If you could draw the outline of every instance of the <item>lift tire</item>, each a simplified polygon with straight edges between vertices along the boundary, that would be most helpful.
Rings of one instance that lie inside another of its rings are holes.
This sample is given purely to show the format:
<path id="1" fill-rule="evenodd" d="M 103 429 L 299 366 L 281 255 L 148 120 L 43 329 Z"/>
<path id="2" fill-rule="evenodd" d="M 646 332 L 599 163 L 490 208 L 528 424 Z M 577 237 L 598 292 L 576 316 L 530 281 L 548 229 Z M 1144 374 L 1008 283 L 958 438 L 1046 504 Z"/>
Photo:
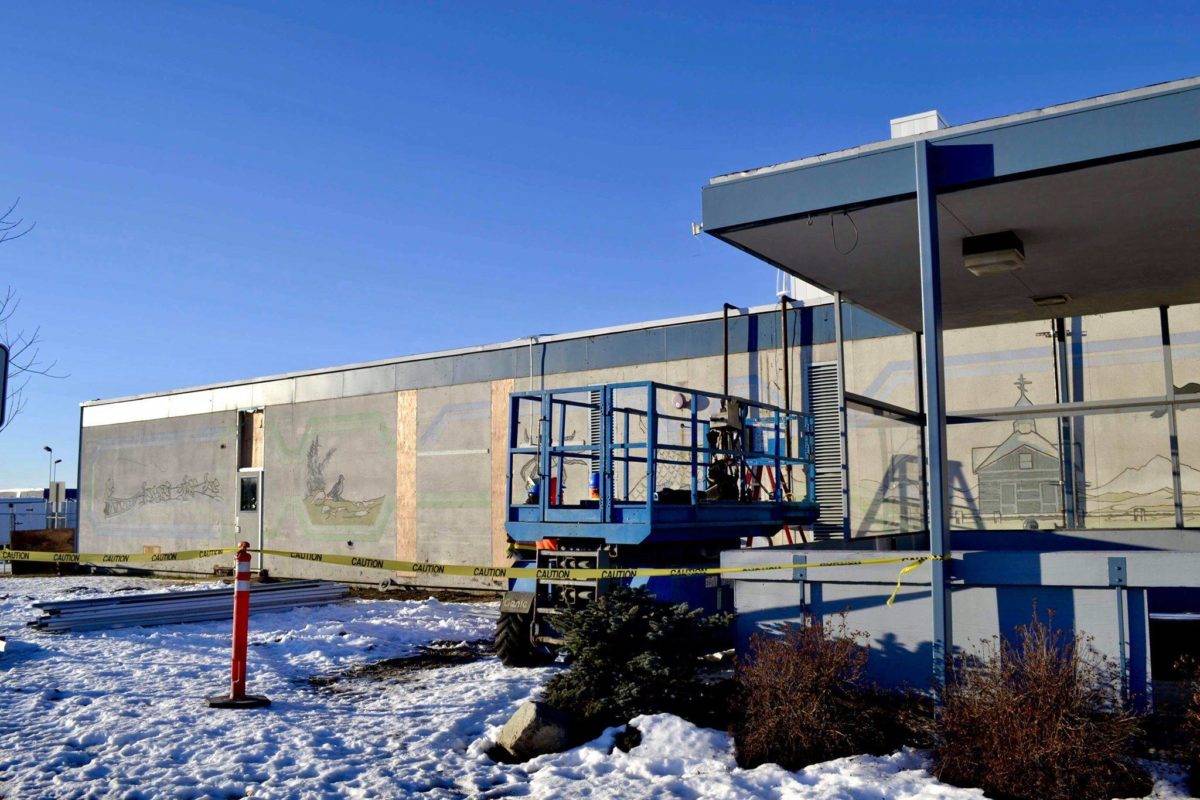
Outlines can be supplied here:
<path id="1" fill-rule="evenodd" d="M 528 667 L 541 665 L 549 662 L 549 655 L 545 649 L 535 645 L 531 638 L 531 615 L 512 613 L 501 613 L 497 622 L 494 635 L 494 650 L 502 664 L 508 667 Z"/>

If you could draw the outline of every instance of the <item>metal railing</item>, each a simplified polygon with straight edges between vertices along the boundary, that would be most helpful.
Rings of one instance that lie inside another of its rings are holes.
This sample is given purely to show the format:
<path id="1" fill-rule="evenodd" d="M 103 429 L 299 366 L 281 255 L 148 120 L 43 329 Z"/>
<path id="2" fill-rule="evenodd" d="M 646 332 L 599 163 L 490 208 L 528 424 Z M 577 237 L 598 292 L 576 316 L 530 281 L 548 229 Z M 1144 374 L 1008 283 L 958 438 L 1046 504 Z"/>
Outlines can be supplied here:
<path id="1" fill-rule="evenodd" d="M 584 513 L 572 515 L 580 521 L 613 521 L 614 506 L 644 506 L 650 515 L 659 501 L 659 479 L 663 467 L 681 470 L 687 475 L 687 505 L 707 504 L 708 468 L 715 457 L 739 458 L 748 467 L 770 475 L 774 482 L 758 491 L 753 501 L 780 503 L 813 498 L 815 493 L 813 462 L 813 415 L 786 410 L 764 403 L 734 397 L 742 410 L 744 450 L 717 449 L 708 442 L 708 434 L 726 401 L 721 394 L 647 381 L 516 392 L 511 395 L 508 448 L 508 493 L 511 506 L 538 506 L 543 520 L 551 509 L 572 508 Z M 587 465 L 593 484 L 589 497 L 566 503 L 566 475 L 570 464 Z M 589 440 L 595 416 L 599 417 L 599 440 L 578 442 L 567 422 L 572 415 L 588 414 Z M 678 424 L 683 443 L 668 442 L 660 435 L 664 424 Z M 517 477 L 524 478 L 530 493 L 523 503 L 512 497 Z M 797 466 L 803 473 L 803 496 L 795 498 L 793 476 Z M 682 489 L 675 489 L 672 505 L 683 504 Z M 516 463 L 524 457 L 527 468 L 518 470 Z M 640 482 L 645 492 L 634 491 Z"/>

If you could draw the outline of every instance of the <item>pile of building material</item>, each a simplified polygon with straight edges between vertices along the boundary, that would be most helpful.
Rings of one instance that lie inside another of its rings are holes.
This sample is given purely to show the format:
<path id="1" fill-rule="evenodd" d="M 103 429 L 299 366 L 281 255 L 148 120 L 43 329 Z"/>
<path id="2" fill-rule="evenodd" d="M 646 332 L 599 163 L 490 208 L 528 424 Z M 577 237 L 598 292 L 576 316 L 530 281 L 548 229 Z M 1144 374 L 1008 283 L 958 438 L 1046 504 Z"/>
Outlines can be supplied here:
<path id="1" fill-rule="evenodd" d="M 163 592 L 79 600 L 38 602 L 33 605 L 44 613 L 28 625 L 39 629 L 58 632 L 80 631 L 230 619 L 232 614 L 233 587 L 210 590 Z M 251 613 L 327 603 L 343 599 L 348 593 L 348 588 L 342 584 L 320 581 L 290 581 L 251 585 Z"/>

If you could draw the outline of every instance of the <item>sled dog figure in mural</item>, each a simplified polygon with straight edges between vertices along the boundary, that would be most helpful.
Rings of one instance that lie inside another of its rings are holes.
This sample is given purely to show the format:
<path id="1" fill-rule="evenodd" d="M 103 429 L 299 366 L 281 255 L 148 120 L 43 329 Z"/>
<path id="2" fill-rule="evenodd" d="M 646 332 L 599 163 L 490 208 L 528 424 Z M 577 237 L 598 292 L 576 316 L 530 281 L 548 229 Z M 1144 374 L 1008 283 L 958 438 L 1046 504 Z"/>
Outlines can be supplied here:
<path id="1" fill-rule="evenodd" d="M 105 517 L 117 516 L 146 505 L 179 502 L 187 502 L 200 497 L 216 500 L 221 500 L 219 481 L 206 473 L 202 480 L 185 475 L 176 483 L 166 481 L 152 486 L 144 482 L 135 493 L 122 497 L 116 496 L 115 483 L 111 475 L 106 481 L 106 489 L 103 513 Z"/>
<path id="2" fill-rule="evenodd" d="M 354 499 L 346 497 L 347 477 L 339 473 L 332 487 L 328 487 L 324 471 L 337 450 L 336 446 L 322 450 L 319 436 L 315 436 L 307 452 L 306 494 L 303 502 L 310 520 L 315 525 L 344 525 L 373 526 L 377 521 L 384 498 Z"/>

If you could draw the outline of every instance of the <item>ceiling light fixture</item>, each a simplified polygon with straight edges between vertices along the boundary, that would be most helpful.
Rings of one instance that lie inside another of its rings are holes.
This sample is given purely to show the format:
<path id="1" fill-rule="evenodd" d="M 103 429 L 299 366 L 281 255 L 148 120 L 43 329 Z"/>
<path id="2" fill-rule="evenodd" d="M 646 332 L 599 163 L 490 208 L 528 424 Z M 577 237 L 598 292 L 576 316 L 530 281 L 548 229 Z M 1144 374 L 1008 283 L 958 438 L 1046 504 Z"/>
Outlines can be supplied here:
<path id="1" fill-rule="evenodd" d="M 1024 244 L 1012 230 L 967 237 L 962 240 L 964 267 L 977 277 L 1014 271 L 1021 268 L 1025 259 Z"/>
<path id="2" fill-rule="evenodd" d="M 1070 296 L 1066 294 L 1056 294 L 1030 298 L 1034 304 L 1041 307 L 1062 305 L 1067 304 L 1070 300 Z"/>

